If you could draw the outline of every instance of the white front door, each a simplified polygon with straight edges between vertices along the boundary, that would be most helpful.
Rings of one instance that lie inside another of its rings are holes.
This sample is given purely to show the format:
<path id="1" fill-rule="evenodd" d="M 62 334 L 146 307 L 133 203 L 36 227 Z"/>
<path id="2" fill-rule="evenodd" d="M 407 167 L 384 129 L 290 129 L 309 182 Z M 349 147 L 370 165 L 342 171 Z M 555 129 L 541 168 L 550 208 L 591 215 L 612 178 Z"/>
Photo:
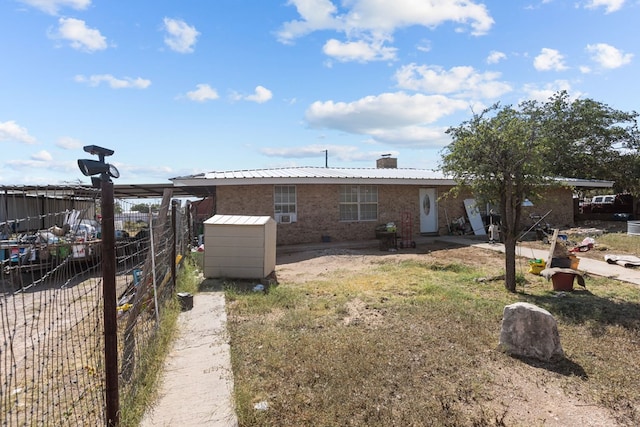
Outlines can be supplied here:
<path id="1" fill-rule="evenodd" d="M 420 233 L 437 233 L 438 231 L 437 205 L 436 198 L 436 188 L 420 188 L 419 192 L 420 214 Z"/>

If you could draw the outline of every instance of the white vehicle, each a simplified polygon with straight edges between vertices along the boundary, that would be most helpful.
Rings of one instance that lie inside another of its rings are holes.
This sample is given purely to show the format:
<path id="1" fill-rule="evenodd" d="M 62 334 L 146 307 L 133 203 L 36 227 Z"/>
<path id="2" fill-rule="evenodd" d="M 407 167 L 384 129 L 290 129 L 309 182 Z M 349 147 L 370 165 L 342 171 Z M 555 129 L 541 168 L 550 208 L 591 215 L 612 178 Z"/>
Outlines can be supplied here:
<path id="1" fill-rule="evenodd" d="M 594 196 L 591 201 L 592 204 L 613 204 L 615 200 L 616 196 L 617 195 L 597 195 L 599 196 Z"/>

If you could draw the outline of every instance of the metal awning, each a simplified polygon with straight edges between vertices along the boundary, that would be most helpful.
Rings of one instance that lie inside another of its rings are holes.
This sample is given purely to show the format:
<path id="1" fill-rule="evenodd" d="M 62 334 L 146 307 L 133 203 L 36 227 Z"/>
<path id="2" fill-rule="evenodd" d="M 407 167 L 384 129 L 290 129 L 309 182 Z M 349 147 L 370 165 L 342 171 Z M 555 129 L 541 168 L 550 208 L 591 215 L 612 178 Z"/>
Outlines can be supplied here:
<path id="1" fill-rule="evenodd" d="M 165 189 L 172 189 L 172 197 L 187 197 L 204 198 L 210 196 L 215 195 L 215 187 L 211 186 L 183 186 L 179 187 L 175 186 L 171 183 L 165 184 L 114 184 L 114 197 L 122 199 L 151 198 L 162 198 Z"/>
<path id="2" fill-rule="evenodd" d="M 177 198 L 205 198 L 209 196 L 215 195 L 215 187 L 211 186 L 187 186 L 175 187 L 172 183 L 160 184 L 114 184 L 114 197 L 117 199 L 131 199 L 162 198 L 165 190 L 172 189 L 172 197 Z M 46 195 L 50 197 L 94 198 L 98 194 L 99 190 L 90 186 L 76 185 L 45 185 L 41 186 L 33 185 L 18 185 L 6 186 L 0 185 L 0 194 L 40 196 Z"/>

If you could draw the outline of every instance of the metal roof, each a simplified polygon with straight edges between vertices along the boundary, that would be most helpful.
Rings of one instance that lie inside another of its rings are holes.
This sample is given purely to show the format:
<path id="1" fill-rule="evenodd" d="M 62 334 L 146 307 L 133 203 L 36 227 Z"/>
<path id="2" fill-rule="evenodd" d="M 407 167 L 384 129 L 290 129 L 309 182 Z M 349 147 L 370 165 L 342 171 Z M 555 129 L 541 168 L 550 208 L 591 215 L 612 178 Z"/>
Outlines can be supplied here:
<path id="1" fill-rule="evenodd" d="M 172 183 L 160 184 L 114 184 L 114 197 L 117 199 L 129 199 L 162 198 L 165 190 L 168 189 L 172 190 L 172 197 L 177 198 L 195 197 L 204 198 L 215 193 L 215 189 L 211 185 L 203 187 L 196 186 L 186 187 L 175 187 Z M 84 186 L 80 184 L 71 184 L 67 185 L 0 185 L 0 194 L 16 194 L 37 196 L 58 197 L 95 198 L 99 195 L 100 190 L 89 185 Z"/>
<path id="2" fill-rule="evenodd" d="M 248 226 L 263 225 L 271 221 L 275 221 L 269 216 L 254 216 L 232 215 L 215 215 L 205 221 L 204 220 L 204 224 L 225 225 L 246 225 Z"/>
<path id="3" fill-rule="evenodd" d="M 614 181 L 600 180 L 583 179 L 573 178 L 558 178 L 556 179 L 564 184 L 576 187 L 597 188 L 612 188 L 614 184 Z"/>
<path id="4" fill-rule="evenodd" d="M 77 184 L 70 184 L 68 185 L 0 185 L 0 195 L 9 195 L 13 196 L 17 195 L 26 196 L 44 196 L 50 198 L 81 198 L 90 199 L 95 198 L 98 193 L 98 190 L 89 186 L 88 187 Z"/>
<path id="5" fill-rule="evenodd" d="M 228 171 L 216 171 L 181 177 L 172 178 L 173 183 L 176 188 L 188 188 L 194 186 L 203 188 L 214 186 L 235 185 L 270 184 L 392 184 L 415 185 L 455 185 L 456 181 L 432 169 L 373 168 L 333 168 L 311 167 L 291 167 L 287 168 L 261 169 Z M 570 186 L 588 188 L 613 188 L 614 181 L 610 181 L 570 178 L 556 178 L 561 182 Z"/>
<path id="6" fill-rule="evenodd" d="M 162 198 L 165 190 L 170 189 L 174 198 L 186 198 L 190 197 L 203 198 L 215 195 L 215 187 L 225 185 L 282 184 L 391 184 L 414 185 L 456 185 L 455 181 L 434 170 L 424 169 L 378 168 L 333 168 L 311 167 L 283 168 L 227 171 L 217 171 L 182 177 L 172 178 L 169 183 L 151 184 L 122 184 L 114 183 L 114 198 L 122 199 Z M 6 194 L 12 193 L 35 194 L 47 193 L 50 197 L 59 196 L 92 198 L 96 196 L 98 189 L 77 184 L 67 185 L 47 185 L 43 186 L 27 185 L 0 186 L 0 192 Z M 558 178 L 559 181 L 571 186 L 585 188 L 613 188 L 614 181 L 595 180 L 571 178 Z"/>
<path id="7" fill-rule="evenodd" d="M 264 184 L 285 184 L 290 183 L 307 184 L 377 183 L 384 184 L 400 183 L 405 184 L 427 184 L 452 185 L 456 183 L 451 179 L 444 177 L 441 173 L 426 169 L 371 168 L 333 168 L 311 167 L 293 167 L 289 168 L 262 169 L 229 171 L 217 171 L 182 177 L 172 178 L 174 185 L 178 187 L 196 185 L 221 185 Z"/>

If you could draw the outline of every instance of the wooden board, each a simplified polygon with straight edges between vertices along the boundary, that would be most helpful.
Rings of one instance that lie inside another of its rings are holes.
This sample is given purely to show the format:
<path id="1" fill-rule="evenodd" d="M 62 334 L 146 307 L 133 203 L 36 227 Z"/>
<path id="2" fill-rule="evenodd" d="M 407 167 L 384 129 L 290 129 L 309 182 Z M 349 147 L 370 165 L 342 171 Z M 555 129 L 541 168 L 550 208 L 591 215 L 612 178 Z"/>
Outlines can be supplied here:
<path id="1" fill-rule="evenodd" d="M 475 235 L 486 235 L 486 232 L 484 224 L 475 200 L 476 199 L 465 199 L 464 204 L 468 219 L 473 231 Z"/>
<path id="2" fill-rule="evenodd" d="M 551 268 L 551 262 L 554 254 L 558 236 L 559 232 L 559 230 L 554 228 L 554 232 L 552 238 L 550 242 L 550 248 L 547 260 L 546 259 L 546 264 L 547 268 Z"/>

